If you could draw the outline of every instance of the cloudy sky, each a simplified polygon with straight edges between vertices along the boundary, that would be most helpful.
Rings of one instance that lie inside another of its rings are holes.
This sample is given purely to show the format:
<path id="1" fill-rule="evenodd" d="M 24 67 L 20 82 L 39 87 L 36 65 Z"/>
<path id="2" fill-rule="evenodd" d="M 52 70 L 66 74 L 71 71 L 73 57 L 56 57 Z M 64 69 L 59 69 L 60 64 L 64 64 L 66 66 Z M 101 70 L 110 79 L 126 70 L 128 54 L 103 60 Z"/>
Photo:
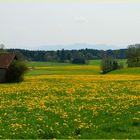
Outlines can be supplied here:
<path id="1" fill-rule="evenodd" d="M 54 0 L 50 1 L 44 0 L 38 0 L 30 1 L 32 0 L 24 1 L 20 0 L 20 2 L 15 0 L 8 1 L 0 0 L 0 43 L 5 44 L 6 48 L 47 49 L 52 49 L 48 47 L 40 48 L 43 46 L 55 45 L 54 49 L 61 49 L 56 47 L 56 45 L 66 45 L 78 43 L 97 44 L 103 44 L 116 46 L 121 47 L 125 47 L 130 44 L 140 43 L 140 2 L 133 0 L 134 1 L 128 0 L 79 0 L 64 1 Z"/>

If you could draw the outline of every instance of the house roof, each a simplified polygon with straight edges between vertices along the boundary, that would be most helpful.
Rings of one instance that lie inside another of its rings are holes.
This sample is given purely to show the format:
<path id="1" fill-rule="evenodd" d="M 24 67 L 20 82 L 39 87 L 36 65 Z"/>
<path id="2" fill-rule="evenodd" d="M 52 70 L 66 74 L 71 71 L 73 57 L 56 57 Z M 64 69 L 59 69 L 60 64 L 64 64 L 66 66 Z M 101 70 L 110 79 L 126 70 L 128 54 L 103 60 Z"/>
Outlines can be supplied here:
<path id="1" fill-rule="evenodd" d="M 1 68 L 5 69 L 9 67 L 11 63 L 14 59 L 17 59 L 15 54 L 9 54 L 3 53 L 5 54 L 0 54 L 0 68 Z"/>

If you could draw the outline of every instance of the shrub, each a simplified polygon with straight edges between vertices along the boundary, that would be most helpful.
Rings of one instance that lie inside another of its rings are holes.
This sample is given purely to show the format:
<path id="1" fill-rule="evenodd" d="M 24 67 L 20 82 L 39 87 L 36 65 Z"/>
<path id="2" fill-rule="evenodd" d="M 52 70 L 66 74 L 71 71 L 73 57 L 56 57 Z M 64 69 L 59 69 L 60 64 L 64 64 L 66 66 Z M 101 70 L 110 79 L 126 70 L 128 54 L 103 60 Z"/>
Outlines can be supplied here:
<path id="1" fill-rule="evenodd" d="M 115 61 L 114 59 L 110 57 L 106 57 L 104 58 L 103 59 L 101 65 L 101 69 L 103 74 L 107 73 L 114 70 L 119 69 L 119 65 L 116 59 Z"/>
<path id="2" fill-rule="evenodd" d="M 87 64 L 87 60 L 84 58 L 74 58 L 72 61 L 73 64 Z"/>
<path id="3" fill-rule="evenodd" d="M 27 71 L 27 67 L 25 63 L 25 62 L 17 60 L 14 60 L 10 66 L 9 67 L 6 73 L 6 82 L 19 82 L 23 81 L 23 77 L 26 71 Z"/>

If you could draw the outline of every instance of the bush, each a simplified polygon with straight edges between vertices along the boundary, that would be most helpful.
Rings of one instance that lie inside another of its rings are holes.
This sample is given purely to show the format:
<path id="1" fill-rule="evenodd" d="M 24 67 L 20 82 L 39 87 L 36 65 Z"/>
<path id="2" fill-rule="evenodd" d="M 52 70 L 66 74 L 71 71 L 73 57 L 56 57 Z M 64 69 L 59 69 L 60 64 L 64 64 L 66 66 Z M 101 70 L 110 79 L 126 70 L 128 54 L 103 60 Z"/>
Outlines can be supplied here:
<path id="1" fill-rule="evenodd" d="M 107 73 L 114 70 L 119 69 L 119 65 L 116 59 L 115 61 L 114 59 L 110 57 L 106 57 L 104 58 L 103 59 L 101 65 L 101 69 L 103 74 Z"/>
<path id="2" fill-rule="evenodd" d="M 8 69 L 6 73 L 6 82 L 19 82 L 23 81 L 23 77 L 26 71 L 27 71 L 27 67 L 25 63 L 26 62 L 15 60 L 14 60 Z"/>
<path id="3" fill-rule="evenodd" d="M 82 58 L 74 58 L 72 61 L 73 64 L 87 64 L 87 63 L 86 59 Z"/>

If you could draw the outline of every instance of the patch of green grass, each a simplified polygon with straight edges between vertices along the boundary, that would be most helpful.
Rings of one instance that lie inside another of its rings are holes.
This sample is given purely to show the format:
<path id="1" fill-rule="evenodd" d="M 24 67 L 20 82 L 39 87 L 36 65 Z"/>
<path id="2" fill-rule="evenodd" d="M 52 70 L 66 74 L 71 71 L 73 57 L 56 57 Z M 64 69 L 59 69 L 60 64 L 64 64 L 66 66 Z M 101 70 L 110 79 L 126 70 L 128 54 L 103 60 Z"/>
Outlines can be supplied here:
<path id="1" fill-rule="evenodd" d="M 136 67 L 132 68 L 126 68 L 115 70 L 109 73 L 110 74 L 131 74 L 132 75 L 133 74 L 137 75 L 135 74 L 140 74 L 140 67 Z"/>
<path id="2" fill-rule="evenodd" d="M 101 66 L 99 65 L 101 65 L 101 61 L 103 60 L 89 60 L 89 65 Z"/>
<path id="3" fill-rule="evenodd" d="M 99 74 L 100 72 L 100 61 L 102 60 L 92 60 L 94 61 L 89 61 L 89 64 L 87 65 L 76 65 L 69 63 L 65 63 L 49 62 L 28 62 L 28 65 L 30 68 L 30 70 L 25 74 L 29 76 L 38 75 L 58 75 L 56 74 L 65 75 L 76 75 L 81 74 L 79 75 L 86 74 Z"/>
<path id="4" fill-rule="evenodd" d="M 96 74 L 100 74 L 101 70 L 100 71 L 101 60 L 90 60 L 88 65 L 75 65 L 68 63 L 64 63 L 48 62 L 30 62 L 29 61 L 28 66 L 31 68 L 26 75 L 30 76 L 37 75 L 58 75 L 56 74 L 65 75 L 77 75 L 88 74 L 92 75 Z M 126 68 L 122 70 L 113 71 L 112 73 L 116 74 L 119 73 L 117 74 L 121 73 L 120 74 L 126 73 L 127 74 Z M 123 60 L 119 60 L 119 63 L 123 63 L 124 67 L 126 67 L 126 61 L 124 58 Z M 137 69 L 136 72 L 133 72 L 138 74 Z"/>
<path id="5" fill-rule="evenodd" d="M 89 65 L 91 65 L 100 66 L 102 61 L 103 60 L 89 60 Z M 119 64 L 123 64 L 125 68 L 127 66 L 127 62 L 126 64 L 127 60 L 125 59 L 119 59 L 118 62 Z"/>
<path id="6" fill-rule="evenodd" d="M 30 61 L 27 63 L 29 67 L 39 67 L 54 66 L 68 66 L 75 65 L 77 64 L 66 63 L 52 62 L 45 62 L 31 61 L 30 63 Z M 103 60 L 100 59 L 98 60 L 90 60 L 88 61 L 88 65 L 100 66 L 101 65 L 101 61 Z M 119 59 L 118 62 L 124 64 L 124 66 L 128 65 L 126 64 L 127 60 L 125 59 Z"/>
<path id="7" fill-rule="evenodd" d="M 51 62 L 42 62 L 32 61 L 30 62 L 29 60 L 28 65 L 30 67 L 40 67 L 53 66 L 64 66 L 73 65 L 69 63 L 65 63 Z"/>
<path id="8" fill-rule="evenodd" d="M 35 67 L 35 68 L 28 71 L 26 75 L 30 76 L 37 75 L 58 75 L 56 74 L 63 75 L 77 75 L 88 74 L 92 75 L 95 74 L 99 74 L 100 70 L 100 67 L 98 66 L 81 65 L 74 65 L 72 66 L 55 66 L 39 67 Z"/>

